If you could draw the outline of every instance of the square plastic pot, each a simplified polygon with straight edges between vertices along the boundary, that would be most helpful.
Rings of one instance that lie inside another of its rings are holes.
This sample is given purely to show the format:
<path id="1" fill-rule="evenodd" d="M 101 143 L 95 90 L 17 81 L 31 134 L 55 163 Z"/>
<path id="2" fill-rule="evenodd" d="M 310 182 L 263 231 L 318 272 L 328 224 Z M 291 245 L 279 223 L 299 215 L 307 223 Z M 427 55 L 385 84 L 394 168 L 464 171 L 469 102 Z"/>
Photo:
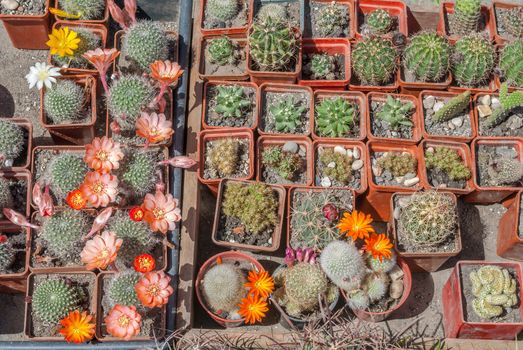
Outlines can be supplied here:
<path id="1" fill-rule="evenodd" d="M 246 22 L 243 26 L 234 27 L 216 28 L 212 29 L 204 27 L 206 6 L 207 6 L 207 0 L 201 0 L 200 7 L 199 18 L 197 18 L 197 23 L 199 23 L 199 27 L 200 31 L 203 35 L 218 35 L 239 33 L 243 33 L 247 32 L 249 26 L 252 22 L 250 14 L 251 14 L 250 6 L 252 0 L 243 0 L 239 1 L 243 7 L 240 11 L 245 11 L 246 15 Z"/>
<path id="2" fill-rule="evenodd" d="M 356 4 L 356 21 L 353 21 L 354 25 L 354 30 L 356 34 L 356 39 L 361 39 L 362 35 L 359 28 L 364 24 L 364 15 L 378 9 L 382 9 L 388 12 L 391 16 L 395 16 L 398 20 L 397 27 L 398 31 L 407 37 L 409 33 L 408 31 L 407 10 L 405 3 L 403 1 L 385 0 L 359 0 Z M 381 37 L 392 38 L 393 33 L 387 33 Z"/>
<path id="3" fill-rule="evenodd" d="M 215 39 L 222 38 L 225 35 L 210 35 L 201 37 L 198 49 L 198 55 L 199 59 L 198 72 L 200 79 L 207 81 L 241 81 L 248 80 L 249 76 L 247 73 L 247 69 L 246 56 L 245 60 L 242 64 L 242 74 L 206 74 L 206 47 L 209 41 Z M 240 34 L 229 34 L 225 36 L 229 38 L 233 43 L 238 45 L 240 49 L 246 52 L 247 42 L 247 38 L 245 32 Z"/>
<path id="4" fill-rule="evenodd" d="M 98 24 L 102 25 L 106 27 L 108 23 L 110 14 L 109 12 L 109 8 L 106 3 L 102 18 L 93 20 L 70 19 L 62 18 L 56 15 L 54 15 L 54 21 L 58 23 L 61 22 L 68 22 L 72 24 L 77 23 L 78 25 L 91 24 Z M 59 0 L 55 0 L 54 3 L 54 8 L 61 9 L 59 5 Z"/>
<path id="5" fill-rule="evenodd" d="M 4 273 L 0 274 L 0 293 L 25 293 L 27 286 L 27 277 L 29 273 L 29 269 L 30 251 L 31 241 L 30 230 L 26 227 L 22 228 L 18 227 L 13 227 L 9 228 L 2 225 L 2 227 L 0 230 L 0 234 L 9 236 L 20 232 L 25 232 L 25 250 L 23 253 L 24 268 L 21 272 L 13 273 Z"/>
<path id="6" fill-rule="evenodd" d="M 521 197 L 521 191 L 519 191 L 505 213 L 502 217 L 499 223 L 496 248 L 497 255 L 507 259 L 523 261 L 523 240 L 519 234 L 520 215 L 521 207 L 520 203 Z"/>
<path id="7" fill-rule="evenodd" d="M 44 13 L 40 15 L 10 15 L 0 14 L 0 18 L 3 22 L 4 26 L 13 46 L 19 49 L 44 50 L 49 49 L 46 43 L 49 40 L 48 36 L 51 19 L 49 10 L 50 4 L 50 0 L 46 0 Z"/>
<path id="8" fill-rule="evenodd" d="M 0 178 L 4 177 L 8 180 L 25 180 L 27 185 L 25 200 L 24 209 L 21 213 L 27 218 L 29 218 L 31 210 L 31 205 L 32 187 L 32 175 L 27 169 L 22 169 L 18 171 L 4 171 L 0 170 Z M 4 217 L 5 218 L 0 219 L 0 229 L 6 228 L 19 227 L 12 223 Z"/>
<path id="9" fill-rule="evenodd" d="M 437 26 L 437 32 L 447 37 L 450 43 L 454 44 L 458 40 L 462 37 L 459 35 L 449 35 L 448 29 L 446 25 L 447 19 L 447 14 L 454 14 L 454 2 L 447 2 L 445 1 L 441 3 L 439 13 L 439 18 Z M 485 31 L 487 32 L 487 36 L 490 41 L 494 40 L 494 32 L 495 30 L 489 9 L 487 6 L 483 5 L 481 7 L 481 14 L 485 20 Z"/>
<path id="10" fill-rule="evenodd" d="M 20 163 L 7 168 L 0 168 L 0 171 L 8 171 L 15 172 L 27 169 L 29 169 L 31 163 L 31 159 L 33 132 L 33 128 L 32 124 L 29 120 L 25 119 L 9 118 L 0 118 L 0 120 L 7 121 L 5 122 L 10 122 L 19 126 L 25 130 L 27 134 L 27 143 L 25 153 L 23 156 L 26 157 Z"/>

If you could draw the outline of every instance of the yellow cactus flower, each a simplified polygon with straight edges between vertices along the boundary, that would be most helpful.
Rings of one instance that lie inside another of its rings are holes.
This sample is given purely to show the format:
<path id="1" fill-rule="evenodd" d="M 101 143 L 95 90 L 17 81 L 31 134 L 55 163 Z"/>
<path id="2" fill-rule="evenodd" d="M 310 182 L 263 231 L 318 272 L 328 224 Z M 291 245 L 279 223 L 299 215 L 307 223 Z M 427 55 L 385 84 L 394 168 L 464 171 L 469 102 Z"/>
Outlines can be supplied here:
<path id="1" fill-rule="evenodd" d="M 50 51 L 52 55 L 57 55 L 61 57 L 69 56 L 73 56 L 75 50 L 78 49 L 81 40 L 78 36 L 77 32 L 69 29 L 69 27 L 64 27 L 57 29 L 53 27 L 52 33 L 48 35 L 49 39 L 45 44 L 50 47 Z"/>

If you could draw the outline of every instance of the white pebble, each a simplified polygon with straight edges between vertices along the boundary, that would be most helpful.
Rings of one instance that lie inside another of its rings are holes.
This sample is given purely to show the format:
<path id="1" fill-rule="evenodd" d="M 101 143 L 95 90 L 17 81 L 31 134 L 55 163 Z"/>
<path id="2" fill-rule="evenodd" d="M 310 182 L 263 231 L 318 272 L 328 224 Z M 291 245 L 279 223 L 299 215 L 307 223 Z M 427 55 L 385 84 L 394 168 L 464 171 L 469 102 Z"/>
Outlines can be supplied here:
<path id="1" fill-rule="evenodd" d="M 484 118 L 489 116 L 492 115 L 492 111 L 491 107 L 484 105 L 478 105 L 477 108 L 478 114 L 480 118 Z"/>
<path id="2" fill-rule="evenodd" d="M 14 0 L 2 0 L 1 3 L 2 6 L 8 10 L 15 10 L 17 9 L 19 5 L 18 1 Z"/>
<path id="3" fill-rule="evenodd" d="M 374 176 L 380 176 L 382 173 L 382 169 L 379 167 L 375 165 L 374 166 L 373 164 L 372 169 Z"/>
<path id="4" fill-rule="evenodd" d="M 438 102 L 436 102 L 433 107 L 433 111 L 436 112 L 440 110 L 440 109 L 444 107 L 444 103 L 440 101 Z"/>
<path id="5" fill-rule="evenodd" d="M 479 101 L 481 105 L 483 105 L 490 106 L 491 102 L 491 96 L 489 95 L 485 95 L 481 97 L 480 97 Z"/>
<path id="6" fill-rule="evenodd" d="M 457 127 L 459 128 L 460 127 L 463 125 L 463 118 L 461 117 L 456 117 L 451 120 L 452 124 L 453 124 Z"/>
<path id="7" fill-rule="evenodd" d="M 344 147 L 338 145 L 334 147 L 334 151 L 335 153 L 339 153 L 345 155 L 347 153 Z"/>
<path id="8" fill-rule="evenodd" d="M 433 147 L 429 147 L 426 149 L 426 153 L 433 153 L 434 152 L 434 148 Z"/>
<path id="9" fill-rule="evenodd" d="M 355 161 L 352 164 L 352 170 L 356 171 L 362 168 L 364 164 L 363 162 L 364 161 L 359 159 Z"/>
<path id="10" fill-rule="evenodd" d="M 347 154 L 348 159 L 349 158 L 353 158 L 354 154 L 353 156 L 353 151 L 349 149 L 346 150 Z"/>
<path id="11" fill-rule="evenodd" d="M 415 178 L 405 180 L 404 183 L 405 186 L 410 187 L 411 187 L 419 183 L 419 178 L 417 177 L 413 177 Z"/>
<path id="12" fill-rule="evenodd" d="M 401 212 L 401 208 L 399 206 L 394 208 L 393 217 L 397 220 L 399 220 Z"/>
<path id="13" fill-rule="evenodd" d="M 320 185 L 323 187 L 330 187 L 332 184 L 332 182 L 329 177 L 323 177 L 321 180 Z"/>
<path id="14" fill-rule="evenodd" d="M 335 162 L 331 162 L 327 164 L 327 167 L 330 168 L 334 168 L 336 167 L 336 163 Z"/>
<path id="15" fill-rule="evenodd" d="M 360 153 L 359 149 L 356 147 L 352 150 L 353 156 L 356 159 L 360 159 L 361 154 Z"/>

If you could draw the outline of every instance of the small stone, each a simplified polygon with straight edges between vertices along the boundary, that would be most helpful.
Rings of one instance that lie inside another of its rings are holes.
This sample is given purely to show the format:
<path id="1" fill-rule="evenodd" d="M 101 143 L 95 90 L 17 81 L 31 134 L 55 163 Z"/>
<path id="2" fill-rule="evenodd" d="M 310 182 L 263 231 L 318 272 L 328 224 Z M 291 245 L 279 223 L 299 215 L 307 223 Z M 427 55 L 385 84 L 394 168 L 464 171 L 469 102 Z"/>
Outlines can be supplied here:
<path id="1" fill-rule="evenodd" d="M 297 153 L 299 149 L 298 144 L 295 142 L 289 141 L 285 143 L 282 148 L 282 151 L 292 153 Z"/>
<path id="2" fill-rule="evenodd" d="M 330 168 L 334 168 L 336 167 L 336 163 L 335 162 L 331 162 L 327 164 L 327 167 Z"/>
<path id="3" fill-rule="evenodd" d="M 436 187 L 441 188 L 447 188 L 447 184 L 443 183 L 441 184 L 440 184 Z"/>
<path id="4" fill-rule="evenodd" d="M 272 245 L 272 237 L 270 237 L 267 242 L 269 246 Z"/>
<path id="5" fill-rule="evenodd" d="M 229 319 L 233 320 L 237 320 L 242 319 L 242 316 L 237 312 L 233 312 L 229 314 Z"/>
<path id="6" fill-rule="evenodd" d="M 349 149 L 347 149 L 346 152 L 347 157 L 350 159 L 354 158 L 353 157 L 353 151 Z"/>
<path id="7" fill-rule="evenodd" d="M 403 183 L 405 186 L 410 187 L 411 187 L 419 183 L 419 178 L 417 177 L 413 177 L 415 178 L 405 180 Z"/>
<path id="8" fill-rule="evenodd" d="M 451 120 L 451 122 L 454 126 L 458 128 L 462 126 L 463 124 L 463 118 L 461 117 L 456 117 Z"/>
<path id="9" fill-rule="evenodd" d="M 17 9 L 19 5 L 18 1 L 14 0 L 2 0 L 1 3 L 2 6 L 8 10 L 15 10 Z"/>
<path id="10" fill-rule="evenodd" d="M 447 123 L 448 129 L 453 130 L 455 129 L 455 125 L 450 121 Z"/>
<path id="11" fill-rule="evenodd" d="M 426 153 L 433 153 L 434 152 L 434 148 L 433 147 L 429 147 L 426 149 Z"/>
<path id="12" fill-rule="evenodd" d="M 440 109 L 444 107 L 444 103 L 440 101 L 434 104 L 433 108 L 432 108 L 434 112 L 436 112 L 440 110 Z"/>
<path id="13" fill-rule="evenodd" d="M 320 185 L 323 187 L 330 187 L 332 184 L 332 182 L 329 177 L 323 177 L 321 180 Z"/>
<path id="14" fill-rule="evenodd" d="M 389 275 L 392 281 L 397 281 L 403 278 L 404 274 L 403 270 L 397 265 L 395 265 L 391 271 L 390 270 Z"/>
<path id="15" fill-rule="evenodd" d="M 347 152 L 345 148 L 339 145 L 334 147 L 334 151 L 335 153 L 339 153 L 345 155 L 346 155 Z"/>
<path id="16" fill-rule="evenodd" d="M 12 159 L 6 159 L 4 162 L 4 167 L 12 167 L 14 163 L 14 159 L 10 158 Z"/>
<path id="17" fill-rule="evenodd" d="M 491 106 L 493 107 L 499 105 L 500 103 L 499 99 L 496 97 L 492 97 L 491 100 Z"/>
<path id="18" fill-rule="evenodd" d="M 481 106 L 477 106 L 477 110 L 480 118 L 484 118 L 489 116 L 492 115 L 492 111 L 490 107 L 485 105 L 479 105 Z"/>
<path id="19" fill-rule="evenodd" d="M 352 164 L 352 170 L 356 171 L 361 169 L 363 166 L 364 165 L 363 160 L 357 159 L 359 160 L 354 161 Z"/>
<path id="20" fill-rule="evenodd" d="M 395 181 L 400 184 L 404 182 L 404 177 L 402 176 L 398 177 L 397 178 L 396 176 Z"/>
<path id="21" fill-rule="evenodd" d="M 408 197 L 400 197 L 397 202 L 400 208 L 402 208 L 406 207 L 409 203 L 410 202 L 410 198 Z"/>
<path id="22" fill-rule="evenodd" d="M 508 121 L 509 127 L 512 131 L 513 130 L 519 129 L 523 127 L 523 119 L 519 117 L 514 115 L 515 116 L 511 116 Z"/>
<path id="23" fill-rule="evenodd" d="M 393 282 L 392 282 L 390 287 L 389 294 L 391 298 L 395 299 L 399 299 L 401 298 L 403 294 L 404 286 L 403 280 L 397 280 Z"/>
<path id="24" fill-rule="evenodd" d="M 491 96 L 489 95 L 485 95 L 479 98 L 479 102 L 481 105 L 490 106 L 491 104 Z"/>
<path id="25" fill-rule="evenodd" d="M 414 173 L 409 172 L 409 174 L 408 172 L 405 176 L 404 174 L 404 179 L 406 180 L 414 178 L 417 175 Z"/>
<path id="26" fill-rule="evenodd" d="M 305 145 L 301 145 L 300 143 L 299 148 L 299 153 L 304 155 L 306 154 L 306 150 L 307 150 Z"/>
<path id="27" fill-rule="evenodd" d="M 376 176 L 381 176 L 382 172 L 382 169 L 380 167 L 376 166 L 373 165 L 372 167 L 372 171 L 375 177 Z"/>
<path id="28" fill-rule="evenodd" d="M 352 152 L 354 159 L 360 159 L 360 157 L 361 155 L 359 150 L 356 146 L 352 151 Z"/>
<path id="29" fill-rule="evenodd" d="M 432 109 L 435 103 L 435 97 L 430 95 L 428 96 L 426 96 L 423 100 L 423 107 L 426 109 Z"/>
<path id="30" fill-rule="evenodd" d="M 324 152 L 324 148 L 321 146 L 319 146 L 317 150 L 318 154 L 320 155 Z"/>
<path id="31" fill-rule="evenodd" d="M 399 206 L 394 208 L 393 217 L 397 220 L 399 220 L 401 211 L 401 209 Z"/>

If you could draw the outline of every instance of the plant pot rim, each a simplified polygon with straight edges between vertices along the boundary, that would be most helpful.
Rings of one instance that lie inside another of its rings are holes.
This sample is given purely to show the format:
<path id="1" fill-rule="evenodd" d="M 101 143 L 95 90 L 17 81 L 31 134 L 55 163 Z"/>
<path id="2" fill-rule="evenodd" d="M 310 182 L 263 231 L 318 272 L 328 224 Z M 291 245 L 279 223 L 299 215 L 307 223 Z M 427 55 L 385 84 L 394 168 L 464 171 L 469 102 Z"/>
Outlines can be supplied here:
<path id="1" fill-rule="evenodd" d="M 103 25 L 107 23 L 109 19 L 109 8 L 107 5 L 107 1 L 106 3 L 103 16 L 101 19 L 88 20 L 76 19 L 70 19 L 64 18 L 63 20 L 60 16 L 54 15 L 54 19 L 56 23 L 65 22 L 69 23 L 96 24 L 101 24 Z M 55 8 L 60 9 L 59 2 L 61 0 L 55 0 L 54 5 L 55 3 Z"/>
<path id="2" fill-rule="evenodd" d="M 205 55 L 205 48 L 208 41 L 214 39 L 226 37 L 237 43 L 246 53 L 247 41 L 246 33 L 232 33 L 230 34 L 213 34 L 203 35 L 199 40 L 199 45 L 197 50 L 199 59 L 198 66 L 198 74 L 201 80 L 208 82 L 235 82 L 233 81 L 242 82 L 248 82 L 249 76 L 246 69 L 247 63 L 245 58 L 243 73 L 241 74 L 230 74 L 228 75 L 224 74 L 220 75 L 216 74 L 205 74 L 205 68 L 206 62 L 204 57 Z"/>
<path id="3" fill-rule="evenodd" d="M 23 128 L 27 131 L 27 150 L 25 155 L 26 159 L 24 163 L 20 166 L 14 166 L 6 168 L 0 168 L 0 171 L 9 172 L 7 171 L 14 172 L 25 170 L 29 170 L 31 164 L 32 156 L 31 158 L 32 153 L 33 143 L 33 126 L 31 122 L 27 119 L 23 118 L 0 118 L 0 120 L 12 123 L 17 125 Z"/>
<path id="4" fill-rule="evenodd" d="M 18 20 L 26 18 L 29 19 L 43 19 L 49 16 L 50 0 L 45 0 L 45 4 L 44 13 L 40 15 L 24 15 L 20 14 L 10 15 L 0 13 L 0 20 L 4 21 L 5 20 Z"/>
<path id="5" fill-rule="evenodd" d="M 445 80 L 441 82 L 413 81 L 409 82 L 403 79 L 404 75 L 407 70 L 404 65 L 404 61 L 402 59 L 397 72 L 397 80 L 400 86 L 407 89 L 428 90 L 437 90 L 444 91 L 452 84 L 453 78 L 452 73 L 450 68 L 448 69 Z M 408 40 L 410 41 L 410 37 Z"/>
<path id="6" fill-rule="evenodd" d="M 27 218 L 30 216 L 31 208 L 31 203 L 33 183 L 33 179 L 32 174 L 29 170 L 25 169 L 15 170 L 0 170 L 0 177 L 24 179 L 26 179 L 26 188 L 25 202 L 26 200 L 24 211 L 22 214 Z M 0 227 L 2 228 L 9 229 L 15 227 L 19 227 L 7 219 L 4 218 L 0 220 Z"/>

